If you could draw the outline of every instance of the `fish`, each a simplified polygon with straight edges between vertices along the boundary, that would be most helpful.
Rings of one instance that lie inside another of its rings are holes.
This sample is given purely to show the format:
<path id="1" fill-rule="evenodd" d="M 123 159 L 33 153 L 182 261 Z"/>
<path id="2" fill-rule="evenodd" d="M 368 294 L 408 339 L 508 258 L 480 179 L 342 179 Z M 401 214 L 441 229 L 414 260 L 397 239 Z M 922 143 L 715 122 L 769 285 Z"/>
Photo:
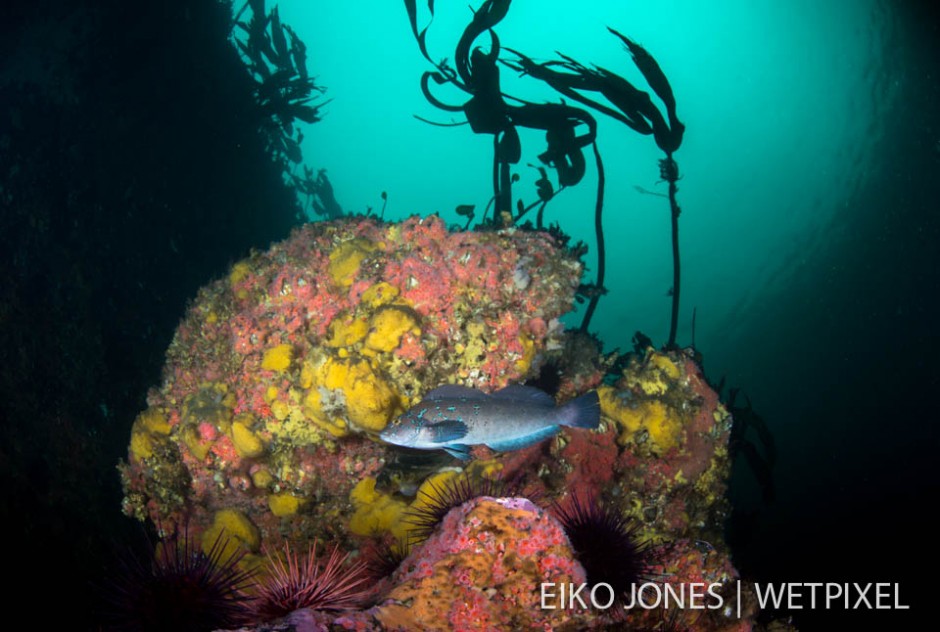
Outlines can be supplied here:
<path id="1" fill-rule="evenodd" d="M 597 428 L 600 422 L 600 403 L 596 390 L 582 395 L 561 406 L 556 406 L 553 396 L 537 388 L 521 385 L 510 385 L 491 394 L 472 388 L 458 385 L 444 385 L 431 390 L 419 403 L 391 422 L 379 435 L 382 440 L 393 445 L 424 450 L 444 450 L 455 457 L 468 461 L 471 445 L 485 445 L 496 451 L 510 451 L 524 448 L 554 436 L 563 426 L 591 429 Z"/>

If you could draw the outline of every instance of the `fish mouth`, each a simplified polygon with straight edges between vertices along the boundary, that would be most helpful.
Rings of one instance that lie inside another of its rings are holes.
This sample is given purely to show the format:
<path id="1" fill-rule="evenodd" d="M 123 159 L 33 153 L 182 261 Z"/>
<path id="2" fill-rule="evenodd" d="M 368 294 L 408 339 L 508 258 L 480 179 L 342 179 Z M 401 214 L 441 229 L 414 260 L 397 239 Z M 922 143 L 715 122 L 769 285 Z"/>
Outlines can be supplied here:
<path id="1" fill-rule="evenodd" d="M 401 426 L 396 425 L 394 426 L 390 426 L 379 432 L 378 436 L 383 441 L 390 444 L 402 446 L 407 446 L 417 438 L 417 433 L 414 433 L 412 437 L 403 436 L 401 432 L 396 432 Z"/>

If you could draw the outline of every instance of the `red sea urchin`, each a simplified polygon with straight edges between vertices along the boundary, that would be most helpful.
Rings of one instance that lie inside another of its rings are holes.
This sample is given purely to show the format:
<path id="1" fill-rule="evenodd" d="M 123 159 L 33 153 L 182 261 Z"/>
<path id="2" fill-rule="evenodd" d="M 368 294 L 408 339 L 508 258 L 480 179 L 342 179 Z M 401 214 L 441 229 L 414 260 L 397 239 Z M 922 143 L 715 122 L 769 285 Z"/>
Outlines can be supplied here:
<path id="1" fill-rule="evenodd" d="M 244 592 L 252 583 L 253 573 L 238 568 L 244 552 L 238 549 L 230 550 L 229 540 L 220 532 L 207 552 L 196 547 L 187 532 L 179 538 L 158 543 L 152 559 L 144 561 L 137 556 L 129 556 L 122 561 L 122 568 L 110 582 L 105 629 L 117 632 L 163 632 L 170 630 L 181 632 L 201 632 L 234 627 L 244 622 L 243 609 L 247 599 Z"/>
<path id="2" fill-rule="evenodd" d="M 589 585 L 608 584 L 618 598 L 629 592 L 633 585 L 643 581 L 648 572 L 649 565 L 647 560 L 649 548 L 646 542 L 638 542 L 636 535 L 636 526 L 611 507 L 603 505 L 595 498 L 584 502 L 577 495 L 573 495 L 567 506 L 555 504 L 554 511 L 571 543 L 576 558 L 584 567 Z"/>
<path id="3" fill-rule="evenodd" d="M 349 555 L 340 553 L 336 545 L 325 561 L 317 558 L 317 541 L 314 542 L 303 560 L 287 544 L 283 556 L 269 556 L 267 572 L 258 579 L 254 599 L 247 605 L 251 618 L 260 622 L 280 618 L 296 610 L 306 608 L 317 610 L 341 610 L 352 609 L 359 605 L 369 591 L 360 587 L 369 579 L 365 572 L 366 564 L 361 561 L 345 566 Z"/>

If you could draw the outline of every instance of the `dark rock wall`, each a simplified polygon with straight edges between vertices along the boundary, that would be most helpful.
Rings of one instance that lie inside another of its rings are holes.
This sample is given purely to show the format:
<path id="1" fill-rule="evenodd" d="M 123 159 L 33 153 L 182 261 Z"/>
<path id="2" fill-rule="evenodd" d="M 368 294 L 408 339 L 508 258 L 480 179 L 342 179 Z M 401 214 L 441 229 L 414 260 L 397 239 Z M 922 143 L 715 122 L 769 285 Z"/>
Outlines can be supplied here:
<path id="1" fill-rule="evenodd" d="M 0 472 L 4 543 L 14 553 L 9 571 L 21 588 L 76 606 L 52 608 L 50 616 L 69 621 L 71 629 L 94 629 L 94 588 L 114 543 L 138 528 L 120 514 L 120 490 L 115 464 L 125 454 L 132 418 L 143 408 L 147 387 L 158 382 L 164 352 L 185 305 L 198 288 L 252 249 L 286 236 L 297 211 L 292 193 L 283 186 L 279 169 L 266 155 L 249 76 L 227 38 L 232 14 L 228 3 L 211 0 L 152 2 L 47 0 L 6 4 L 0 11 L 0 154 Z"/>

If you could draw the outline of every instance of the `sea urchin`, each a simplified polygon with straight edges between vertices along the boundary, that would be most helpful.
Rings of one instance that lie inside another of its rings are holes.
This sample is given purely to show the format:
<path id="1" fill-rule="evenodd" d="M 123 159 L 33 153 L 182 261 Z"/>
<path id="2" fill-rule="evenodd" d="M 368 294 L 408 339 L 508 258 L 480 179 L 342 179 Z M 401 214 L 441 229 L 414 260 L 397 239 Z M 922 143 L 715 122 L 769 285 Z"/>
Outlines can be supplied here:
<path id="1" fill-rule="evenodd" d="M 158 543 L 152 559 L 144 560 L 137 556 L 129 556 L 122 560 L 122 568 L 110 582 L 107 611 L 108 624 L 104 629 L 127 632 L 162 632 L 169 630 L 184 632 L 207 632 L 221 628 L 232 628 L 243 622 L 242 614 L 246 598 L 244 591 L 252 582 L 253 573 L 238 568 L 245 551 L 230 546 L 230 540 L 220 532 L 207 552 L 192 542 L 187 531 L 182 536 Z"/>
<path id="2" fill-rule="evenodd" d="M 377 582 L 393 574 L 407 557 L 410 551 L 409 543 L 403 539 L 382 539 L 375 542 L 366 549 L 365 557 L 366 563 L 366 572 L 371 581 Z"/>
<path id="3" fill-rule="evenodd" d="M 554 510 L 568 537 L 577 559 L 586 570 L 588 583 L 592 585 L 609 584 L 616 596 L 621 596 L 630 591 L 631 586 L 642 581 L 648 572 L 649 565 L 647 560 L 649 547 L 646 542 L 639 542 L 636 536 L 636 526 L 615 510 L 601 504 L 595 499 L 584 501 L 574 494 L 567 506 L 555 505 Z"/>
<path id="4" fill-rule="evenodd" d="M 267 621 L 285 616 L 296 610 L 306 608 L 317 610 L 343 610 L 356 608 L 369 591 L 360 587 L 368 580 L 364 563 L 360 561 L 346 567 L 349 554 L 341 554 L 337 545 L 325 561 L 318 559 L 316 540 L 303 560 L 286 544 L 283 556 L 269 556 L 267 573 L 261 576 L 257 583 L 254 598 L 249 606 L 252 618 L 258 621 Z"/>
<path id="5" fill-rule="evenodd" d="M 506 484 L 499 480 L 471 477 L 462 473 L 442 483 L 432 481 L 428 484 L 429 490 L 422 488 L 419 492 L 419 501 L 412 504 L 406 512 L 405 521 L 411 525 L 408 535 L 410 544 L 415 545 L 425 541 L 436 529 L 450 511 L 477 497 L 486 496 L 498 497 L 512 495 L 514 490 L 508 489 Z"/>

